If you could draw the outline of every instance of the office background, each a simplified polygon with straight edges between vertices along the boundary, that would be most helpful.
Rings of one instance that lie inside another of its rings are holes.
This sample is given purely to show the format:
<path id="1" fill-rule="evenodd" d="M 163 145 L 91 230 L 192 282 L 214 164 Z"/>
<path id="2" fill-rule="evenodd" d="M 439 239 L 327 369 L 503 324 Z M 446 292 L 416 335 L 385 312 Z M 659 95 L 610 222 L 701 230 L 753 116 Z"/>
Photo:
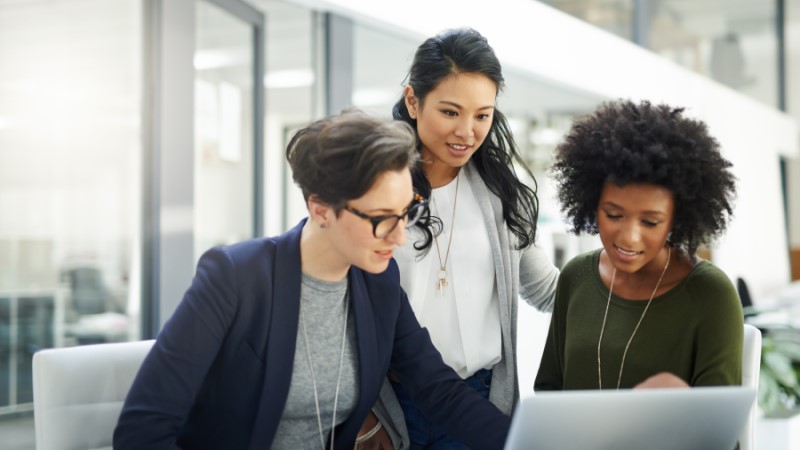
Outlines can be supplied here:
<path id="1" fill-rule="evenodd" d="M 304 205 L 283 160 L 283 148 L 293 130 L 318 117 L 352 105 L 386 117 L 399 94 L 415 48 L 425 38 L 448 27 L 471 25 L 487 36 L 504 64 L 508 85 L 498 100 L 538 181 L 541 207 L 539 244 L 548 250 L 557 264 L 599 244 L 593 237 L 572 237 L 565 229 L 546 172 L 553 149 L 572 120 L 608 98 L 645 98 L 687 106 L 689 113 L 708 122 L 741 182 L 731 231 L 703 253 L 732 276 L 747 279 L 755 301 L 766 308 L 776 302 L 776 294 L 800 275 L 800 0 L 515 0 L 479 1 L 155 0 L 0 0 L 0 438 L 3 448 L 32 448 L 30 360 L 38 348 L 153 338 L 180 299 L 191 278 L 197 258 L 209 246 L 282 232 L 304 215 Z M 527 312 L 522 361 L 530 361 L 520 368 L 523 389 L 535 371 L 548 317 Z"/>

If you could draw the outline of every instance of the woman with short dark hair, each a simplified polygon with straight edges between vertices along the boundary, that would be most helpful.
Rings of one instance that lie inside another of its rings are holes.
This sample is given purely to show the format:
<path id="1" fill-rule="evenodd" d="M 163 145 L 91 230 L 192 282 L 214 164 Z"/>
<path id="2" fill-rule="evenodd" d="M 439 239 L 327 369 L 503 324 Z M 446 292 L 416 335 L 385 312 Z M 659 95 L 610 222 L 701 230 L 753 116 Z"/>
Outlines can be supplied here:
<path id="1" fill-rule="evenodd" d="M 354 110 L 314 122 L 294 135 L 288 146 L 287 158 L 306 201 L 309 216 L 281 236 L 257 239 L 209 250 L 200 258 L 195 278 L 145 360 L 128 395 L 114 435 L 114 449 L 297 449 L 353 449 L 360 427 L 377 398 L 389 368 L 409 387 L 428 416 L 476 448 L 502 448 L 510 419 L 473 391 L 445 364 L 416 319 L 400 286 L 397 267 L 392 258 L 394 250 L 405 242 L 405 228 L 427 218 L 427 201 L 413 192 L 410 170 L 416 160 L 414 132 L 404 123 L 374 119 Z"/>

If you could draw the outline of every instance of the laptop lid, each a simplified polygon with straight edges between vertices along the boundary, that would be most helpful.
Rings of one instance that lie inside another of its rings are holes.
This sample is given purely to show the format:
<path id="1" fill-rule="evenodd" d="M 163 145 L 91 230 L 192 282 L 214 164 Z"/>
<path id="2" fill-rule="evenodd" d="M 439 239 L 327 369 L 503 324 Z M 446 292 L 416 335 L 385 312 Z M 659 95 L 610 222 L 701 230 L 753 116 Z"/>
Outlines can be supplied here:
<path id="1" fill-rule="evenodd" d="M 515 410 L 505 449 L 556 450 L 643 450 L 675 449 L 730 450 L 734 449 L 756 396 L 756 390 L 750 387 L 726 386 L 722 387 L 697 387 L 684 389 L 584 390 L 539 392 L 522 400 Z"/>

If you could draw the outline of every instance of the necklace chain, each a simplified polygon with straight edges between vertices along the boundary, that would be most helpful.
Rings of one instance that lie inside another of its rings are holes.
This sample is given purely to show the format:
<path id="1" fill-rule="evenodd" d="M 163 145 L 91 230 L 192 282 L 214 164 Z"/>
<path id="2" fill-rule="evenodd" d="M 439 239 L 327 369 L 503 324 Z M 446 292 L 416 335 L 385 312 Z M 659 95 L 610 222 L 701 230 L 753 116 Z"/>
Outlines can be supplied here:
<path id="1" fill-rule="evenodd" d="M 630 337 L 626 344 L 621 361 L 616 389 L 619 389 L 625 361 L 629 347 L 643 320 L 666 272 L 671 258 L 671 248 L 667 246 L 668 250 L 668 257 L 658 281 Z M 616 268 L 613 269 L 608 298 L 597 347 L 598 375 L 598 381 L 599 389 L 602 389 L 601 351 L 601 345 L 606 324 L 616 273 Z"/>
<path id="2" fill-rule="evenodd" d="M 334 437 L 336 414 L 341 378 L 346 337 L 349 304 L 348 297 L 349 288 L 345 293 L 344 299 L 345 303 L 345 310 L 339 366 L 334 398 L 331 431 L 331 450 L 334 448 Z M 322 450 L 325 449 L 321 417 L 321 411 L 319 403 L 317 386 L 312 361 L 304 318 L 301 304 L 300 311 L 300 318 L 308 361 L 311 374 L 315 403 L 317 419 Z"/>
<path id="3" fill-rule="evenodd" d="M 452 216 L 450 224 L 450 233 L 444 261 L 442 259 L 438 242 L 438 238 L 434 235 L 434 240 L 437 252 L 439 263 L 439 269 L 437 273 L 437 279 L 436 284 L 440 295 L 443 295 L 444 287 L 448 285 L 447 276 L 447 264 L 451 247 L 452 240 L 454 233 L 454 223 L 459 189 L 460 171 L 456 177 L 456 187 L 453 204 Z"/>

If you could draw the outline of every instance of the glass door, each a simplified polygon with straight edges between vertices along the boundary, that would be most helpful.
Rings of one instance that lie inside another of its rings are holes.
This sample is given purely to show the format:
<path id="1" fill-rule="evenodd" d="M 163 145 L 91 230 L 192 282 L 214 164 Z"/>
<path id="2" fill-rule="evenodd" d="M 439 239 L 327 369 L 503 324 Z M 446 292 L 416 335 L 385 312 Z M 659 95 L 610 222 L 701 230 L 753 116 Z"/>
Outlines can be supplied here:
<path id="1" fill-rule="evenodd" d="M 195 260 L 211 246 L 228 244 L 261 235 L 261 160 L 263 109 L 263 15 L 242 2 L 214 0 L 197 2 L 194 65 L 195 69 L 194 142 L 194 202 Z"/>

